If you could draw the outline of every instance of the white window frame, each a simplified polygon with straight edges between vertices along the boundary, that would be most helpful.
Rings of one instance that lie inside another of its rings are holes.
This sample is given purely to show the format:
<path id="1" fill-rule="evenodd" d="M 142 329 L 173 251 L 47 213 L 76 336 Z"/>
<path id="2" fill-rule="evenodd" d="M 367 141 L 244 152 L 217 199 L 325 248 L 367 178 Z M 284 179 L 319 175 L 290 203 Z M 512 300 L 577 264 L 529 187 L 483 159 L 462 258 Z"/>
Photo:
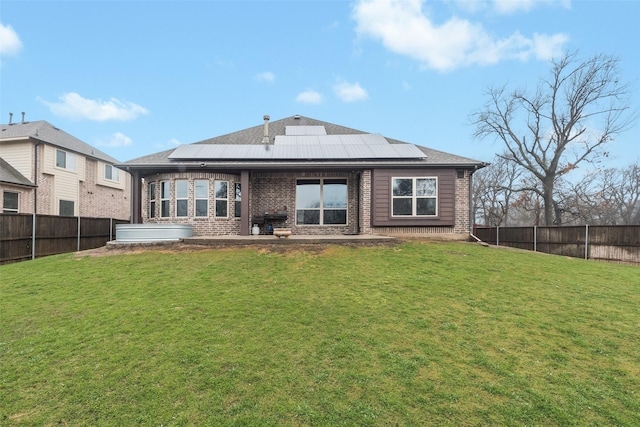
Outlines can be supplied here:
<path id="1" fill-rule="evenodd" d="M 167 218 L 171 216 L 170 201 L 171 203 L 171 181 L 167 180 L 162 180 L 164 181 L 160 181 L 160 218 Z M 165 208 L 165 203 L 166 205 L 166 211 Z"/>
<path id="2" fill-rule="evenodd" d="M 175 217 L 188 217 L 188 189 L 189 183 L 187 179 L 176 179 L 174 185 L 175 183 Z M 185 210 L 183 215 L 180 214 L 179 209 L 180 202 L 184 202 L 186 205 Z M 183 195 L 180 194 L 181 190 L 185 191 Z M 184 189 L 178 188 L 184 184 Z"/>
<path id="3" fill-rule="evenodd" d="M 157 197 L 156 193 L 157 187 L 157 183 L 154 181 L 149 183 L 149 215 L 148 213 L 149 218 L 155 218 L 156 216 L 156 203 Z"/>
<path id="4" fill-rule="evenodd" d="M 20 194 L 19 192 L 9 191 L 5 190 L 4 192 L 3 190 L 3 208 L 2 212 L 5 213 L 19 213 L 20 199 Z M 13 208 L 7 208 L 5 204 L 5 195 L 7 194 L 15 194 L 16 196 L 17 201 L 17 205 L 15 209 Z"/>
<path id="5" fill-rule="evenodd" d="M 323 178 L 306 177 L 296 179 L 296 199 L 295 220 L 297 226 L 312 227 L 316 227 L 320 226 L 325 227 L 332 227 L 330 226 L 343 227 L 349 224 L 349 188 L 348 179 L 343 177 L 329 177 Z M 319 181 L 320 191 L 319 206 L 316 208 L 308 208 L 306 207 L 302 208 L 298 206 L 297 189 L 300 181 Z M 337 180 L 344 181 L 346 189 L 346 203 L 345 207 L 324 207 L 324 193 L 325 181 L 332 181 Z M 324 224 L 324 210 L 345 210 L 345 222 L 337 224 Z M 319 211 L 319 224 L 309 224 L 298 222 L 298 210 Z"/>
<path id="6" fill-rule="evenodd" d="M 210 185 L 209 180 L 203 179 L 195 179 L 194 182 L 194 211 L 193 216 L 199 218 L 205 218 L 209 217 L 209 187 Z M 206 206 L 205 215 L 198 215 L 198 208 L 199 202 L 205 202 Z M 205 183 L 206 185 L 205 192 L 204 196 L 198 194 L 199 183 Z"/>
<path id="7" fill-rule="evenodd" d="M 395 218 L 433 218 L 438 216 L 439 195 L 439 184 L 437 176 L 414 176 L 408 177 L 399 176 L 391 178 L 391 216 Z M 435 195 L 423 196 L 417 195 L 416 186 L 416 181 L 421 179 L 434 180 L 435 182 Z M 412 194 L 409 196 L 398 196 L 394 195 L 394 183 L 396 179 L 401 180 L 412 180 Z M 421 215 L 417 214 L 417 199 L 431 199 L 435 200 L 435 214 L 427 214 Z M 394 214 L 394 200 L 400 200 L 402 199 L 411 200 L 412 213 L 409 215 L 402 215 Z"/>
<path id="8" fill-rule="evenodd" d="M 56 168 L 62 169 L 70 171 L 76 171 L 76 157 L 75 153 L 74 153 L 59 149 L 56 149 L 55 156 L 55 164 Z M 59 163 L 59 153 L 64 154 L 63 161 Z"/>
<path id="9" fill-rule="evenodd" d="M 104 179 L 109 181 L 116 182 L 120 182 L 119 177 L 119 169 L 112 165 L 106 164 L 104 166 Z M 107 171 L 110 171 L 110 178 L 108 175 Z"/>
<path id="10" fill-rule="evenodd" d="M 214 183 L 214 197 L 213 201 L 214 205 L 214 218 L 229 218 L 229 181 L 221 180 L 220 181 L 216 180 Z M 218 197 L 218 184 L 222 184 L 222 183 L 226 184 L 226 190 L 225 197 Z M 226 210 L 225 215 L 219 215 L 218 208 L 218 201 L 224 201 L 226 205 Z"/>

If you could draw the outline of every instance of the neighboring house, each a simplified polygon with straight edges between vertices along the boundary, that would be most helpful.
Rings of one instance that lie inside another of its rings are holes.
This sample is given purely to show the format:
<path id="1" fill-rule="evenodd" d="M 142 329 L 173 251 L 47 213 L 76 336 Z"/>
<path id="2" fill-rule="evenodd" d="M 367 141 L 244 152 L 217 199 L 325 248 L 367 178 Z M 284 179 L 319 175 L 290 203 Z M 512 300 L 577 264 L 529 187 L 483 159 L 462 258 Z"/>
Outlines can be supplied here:
<path id="1" fill-rule="evenodd" d="M 118 161 L 112 157 L 44 121 L 24 122 L 0 125 L 0 178 L 1 208 L 3 213 L 31 213 L 70 216 L 101 217 L 129 220 L 131 207 L 130 192 L 131 180 L 130 175 L 114 166 Z"/>
<path id="2" fill-rule="evenodd" d="M 472 172 L 486 165 L 481 162 L 345 127 L 297 115 L 270 123 L 267 115 L 262 125 L 128 161 L 117 166 L 133 174 L 132 219 L 134 223 L 175 223 L 192 225 L 194 235 L 249 235 L 256 224 L 264 234 L 278 227 L 290 227 L 294 234 L 316 235 L 325 234 L 445 235 L 456 238 L 468 238 L 470 231 L 470 193 Z"/>

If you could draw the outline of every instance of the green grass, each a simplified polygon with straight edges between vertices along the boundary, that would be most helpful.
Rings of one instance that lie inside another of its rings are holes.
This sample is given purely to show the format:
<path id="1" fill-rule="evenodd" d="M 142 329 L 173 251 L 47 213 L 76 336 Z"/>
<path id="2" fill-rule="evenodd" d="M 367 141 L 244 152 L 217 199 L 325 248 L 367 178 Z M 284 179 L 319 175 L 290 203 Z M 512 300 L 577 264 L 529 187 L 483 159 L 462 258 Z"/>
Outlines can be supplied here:
<path id="1" fill-rule="evenodd" d="M 457 243 L 408 242 L 395 247 L 330 247 L 322 252 L 299 250 L 281 254 L 252 248 L 178 253 L 152 252 L 101 257 L 56 256 L 0 267 L 0 425 L 148 426 L 213 425 L 251 426 L 354 425 L 391 426 L 560 425 L 565 426 L 640 425 L 640 272 L 639 268 Z"/>

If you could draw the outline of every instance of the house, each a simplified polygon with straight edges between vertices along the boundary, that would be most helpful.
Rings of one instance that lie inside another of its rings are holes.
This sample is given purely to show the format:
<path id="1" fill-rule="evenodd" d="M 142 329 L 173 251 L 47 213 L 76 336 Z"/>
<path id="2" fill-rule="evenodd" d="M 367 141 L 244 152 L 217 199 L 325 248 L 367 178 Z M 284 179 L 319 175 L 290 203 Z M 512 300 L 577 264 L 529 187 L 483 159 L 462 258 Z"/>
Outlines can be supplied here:
<path id="1" fill-rule="evenodd" d="M 128 220 L 130 216 L 131 204 L 130 196 L 131 176 L 115 167 L 117 160 L 80 140 L 44 121 L 24 122 L 24 114 L 22 122 L 0 125 L 0 186 L 2 213 L 33 213 L 51 215 L 95 217 L 103 217 Z"/>
<path id="2" fill-rule="evenodd" d="M 475 170 L 485 165 L 481 162 L 310 118 L 297 115 L 271 122 L 268 115 L 257 126 L 128 161 L 117 166 L 131 173 L 133 178 L 133 198 L 132 223 L 159 224 L 191 224 L 194 236 L 243 235 L 270 233 L 274 228 L 287 227 L 295 234 L 313 235 L 326 234 L 438 235 L 466 239 L 470 232 L 470 200 L 471 178 Z"/>

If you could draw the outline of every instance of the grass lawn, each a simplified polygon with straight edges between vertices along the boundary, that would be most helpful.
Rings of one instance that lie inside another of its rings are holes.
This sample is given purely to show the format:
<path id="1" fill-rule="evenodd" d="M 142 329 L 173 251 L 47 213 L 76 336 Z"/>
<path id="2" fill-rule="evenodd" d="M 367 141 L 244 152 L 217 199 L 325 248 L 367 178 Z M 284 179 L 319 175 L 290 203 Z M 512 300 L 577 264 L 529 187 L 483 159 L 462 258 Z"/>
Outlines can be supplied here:
<path id="1" fill-rule="evenodd" d="M 175 426 L 185 425 L 256 426 L 352 425 L 393 426 L 559 425 L 564 426 L 640 426 L 640 268 L 459 243 L 406 242 L 395 247 L 328 247 L 321 252 L 297 248 L 283 254 L 257 248 L 210 250 L 187 253 L 148 252 L 100 257 L 61 255 L 0 267 L 0 425 Z"/>

